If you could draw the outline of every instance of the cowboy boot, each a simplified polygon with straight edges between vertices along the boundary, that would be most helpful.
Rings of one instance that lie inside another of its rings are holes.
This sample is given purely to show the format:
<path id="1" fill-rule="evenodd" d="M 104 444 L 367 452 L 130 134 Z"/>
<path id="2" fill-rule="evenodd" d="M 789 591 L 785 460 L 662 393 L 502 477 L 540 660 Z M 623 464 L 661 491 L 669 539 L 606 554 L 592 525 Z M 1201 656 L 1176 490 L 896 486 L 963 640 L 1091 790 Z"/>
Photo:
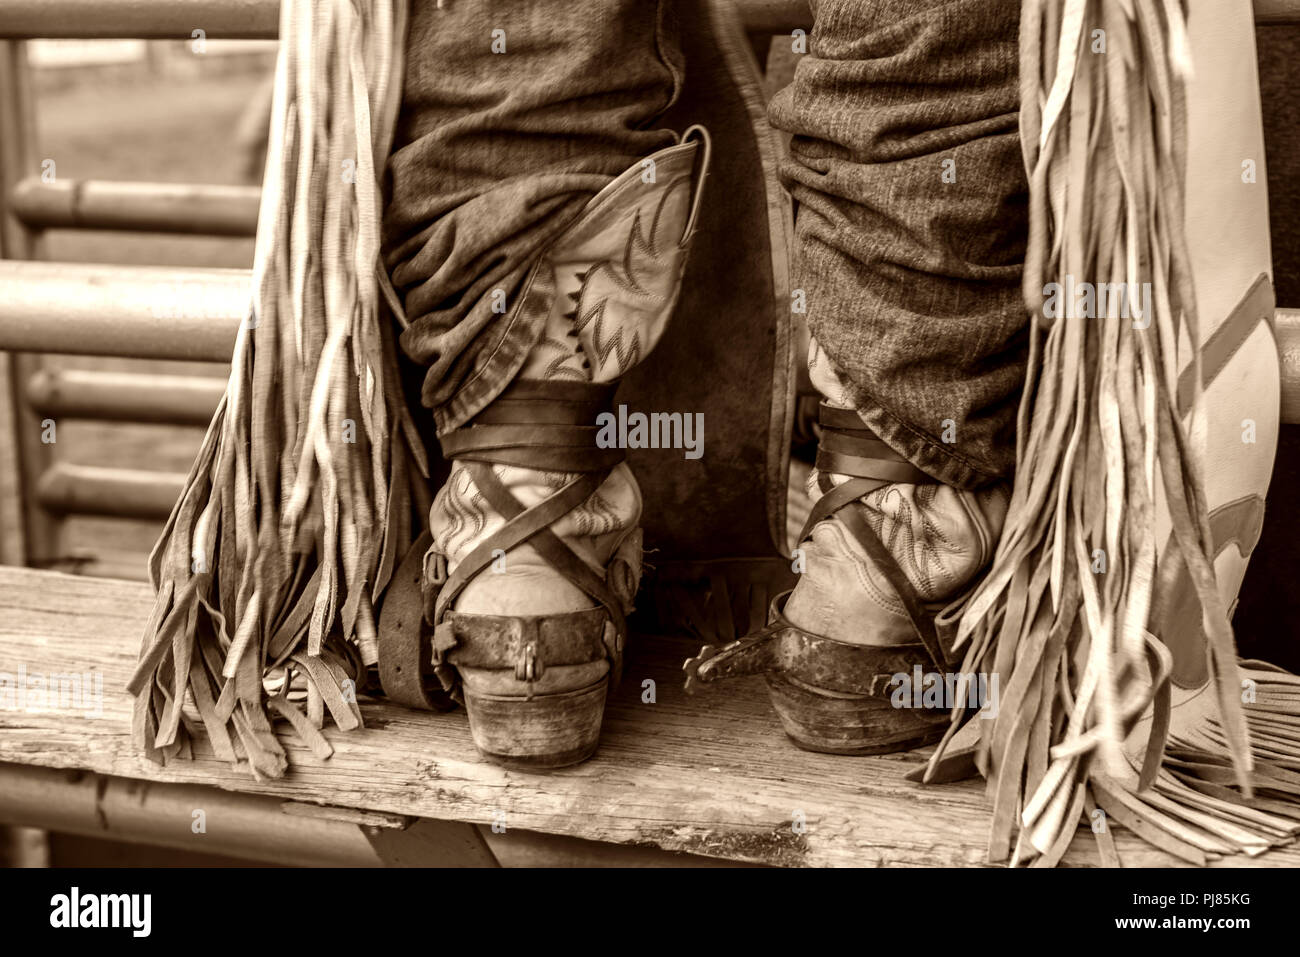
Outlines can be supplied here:
<path id="1" fill-rule="evenodd" d="M 816 464 L 807 483 L 815 502 L 799 538 L 795 556 L 803 571 L 794 589 L 774 599 L 768 627 L 720 650 L 706 648 L 687 664 L 688 684 L 739 674 L 765 673 L 772 702 L 789 737 L 803 749 L 833 753 L 872 754 L 904 750 L 936 741 L 944 733 L 951 708 L 948 653 L 940 636 L 943 608 L 965 593 L 992 557 L 1010 497 L 1004 484 L 970 492 L 946 486 L 920 471 L 875 437 L 860 420 L 828 358 L 814 340 L 808 349 L 811 381 L 824 398 L 819 410 L 820 436 Z"/>
<path id="2" fill-rule="evenodd" d="M 457 689 L 467 709 L 472 738 L 482 754 L 502 764 L 541 768 L 570 765 L 590 757 L 597 745 L 607 691 L 618 680 L 630 613 L 641 573 L 640 491 L 620 448 L 598 447 L 599 417 L 609 410 L 619 379 L 654 348 L 676 303 L 708 158 L 707 133 L 695 126 L 680 142 L 629 169 L 598 194 L 571 228 L 559 237 L 537 266 L 553 276 L 554 292 L 520 375 L 482 411 L 440 441 L 453 466 L 430 511 L 432 543 L 424 562 L 427 619 L 434 627 L 431 653 L 443 686 Z"/>

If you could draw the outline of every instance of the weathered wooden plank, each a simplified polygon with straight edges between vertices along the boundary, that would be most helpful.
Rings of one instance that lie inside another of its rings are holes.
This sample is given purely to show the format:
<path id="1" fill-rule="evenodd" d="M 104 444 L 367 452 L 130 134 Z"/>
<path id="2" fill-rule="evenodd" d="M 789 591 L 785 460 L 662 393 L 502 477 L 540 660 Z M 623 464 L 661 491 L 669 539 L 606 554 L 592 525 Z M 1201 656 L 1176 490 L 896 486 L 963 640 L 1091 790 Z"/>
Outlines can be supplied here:
<path id="1" fill-rule="evenodd" d="M 681 692 L 680 663 L 695 647 L 683 638 L 636 637 L 620 691 L 610 705 L 602 747 L 593 761 L 546 775 L 503 769 L 479 760 L 462 713 L 439 715 L 412 712 L 376 701 L 362 703 L 367 728 L 350 734 L 326 731 L 337 752 L 322 762 L 301 747 L 291 746 L 292 771 L 284 780 L 259 782 L 219 761 L 202 742 L 193 761 L 159 767 L 138 756 L 129 739 L 130 699 L 122 689 L 132 669 L 151 598 L 146 585 L 0 567 L 0 672 L 97 673 L 103 676 L 103 714 L 93 718 L 66 708 L 46 713 L 0 711 L 0 762 L 78 769 L 150 781 L 204 784 L 232 791 L 383 813 L 506 826 L 585 839 L 779 865 L 978 865 L 984 862 L 988 815 L 981 788 L 972 783 L 922 789 L 902 779 L 919 759 L 914 755 L 851 759 L 801 752 L 785 741 L 759 682 L 735 682 L 726 692 L 690 697 Z M 1116 843 L 1126 865 L 1167 865 L 1170 859 L 1120 832 Z M 1221 864 L 1300 866 L 1300 851 L 1283 847 L 1256 859 L 1226 858 Z M 1066 863 L 1095 862 L 1091 833 L 1078 837 Z M 655 681 L 656 704 L 642 703 L 642 682 Z M 795 829 L 796 812 L 803 812 L 803 832 Z"/>

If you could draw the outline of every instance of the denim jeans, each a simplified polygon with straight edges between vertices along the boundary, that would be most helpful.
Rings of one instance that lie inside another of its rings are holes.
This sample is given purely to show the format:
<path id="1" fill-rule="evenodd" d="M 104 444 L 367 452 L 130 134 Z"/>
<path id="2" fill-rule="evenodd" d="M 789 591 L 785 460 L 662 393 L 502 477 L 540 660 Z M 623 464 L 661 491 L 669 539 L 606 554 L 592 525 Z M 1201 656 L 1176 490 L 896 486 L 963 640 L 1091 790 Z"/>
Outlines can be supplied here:
<path id="1" fill-rule="evenodd" d="M 1013 464 L 1015 419 L 1026 359 L 1026 316 L 1020 289 L 1026 233 L 1028 191 L 1018 137 L 1018 0 L 813 0 L 815 23 L 791 84 L 774 97 L 768 112 L 773 125 L 794 135 L 781 178 L 797 202 L 795 281 L 805 292 L 810 330 L 836 367 L 860 416 L 885 442 L 920 468 L 948 484 L 971 488 L 1009 475 Z"/>
<path id="2" fill-rule="evenodd" d="M 781 176 L 798 203 L 794 287 L 804 289 L 811 330 L 841 375 L 862 418 L 892 447 L 942 482 L 969 488 L 1009 475 L 1014 455 L 1015 411 L 1024 374 L 1026 321 L 1019 286 L 1024 247 L 1027 192 L 1018 140 L 1017 0 L 813 0 L 815 24 L 792 84 L 773 99 L 771 122 L 794 136 Z M 401 342 L 409 357 L 428 366 L 423 393 L 441 433 L 460 425 L 492 399 L 518 370 L 526 344 L 513 340 L 508 315 L 492 308 L 511 294 L 545 247 L 604 185 L 639 159 L 671 143 L 673 134 L 654 125 L 680 91 L 684 68 L 668 3 L 634 0 L 416 0 L 413 6 L 403 110 L 389 168 L 391 201 L 385 217 L 386 261 L 410 322 Z M 494 30 L 506 47 L 493 53 Z"/>
<path id="3" fill-rule="evenodd" d="M 388 169 L 390 201 L 385 213 L 385 261 L 410 323 L 400 342 L 408 357 L 428 367 L 421 398 L 432 409 L 440 435 L 464 423 L 500 392 L 523 364 L 522 326 L 510 322 L 519 286 L 548 243 L 570 226 L 593 196 L 641 158 L 674 143 L 674 131 L 654 128 L 654 121 L 677 99 L 684 75 L 675 22 L 667 3 L 627 0 L 414 0 L 411 6 L 403 105 Z"/>

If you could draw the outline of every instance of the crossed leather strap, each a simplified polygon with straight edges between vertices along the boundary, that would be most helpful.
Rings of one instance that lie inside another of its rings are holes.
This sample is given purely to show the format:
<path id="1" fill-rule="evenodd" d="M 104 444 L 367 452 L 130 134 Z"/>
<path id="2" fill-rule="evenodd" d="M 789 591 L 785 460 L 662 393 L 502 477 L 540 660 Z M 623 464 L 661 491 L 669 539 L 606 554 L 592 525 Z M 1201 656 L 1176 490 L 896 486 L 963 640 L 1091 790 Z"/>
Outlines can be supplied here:
<path id="1" fill-rule="evenodd" d="M 463 427 L 441 438 L 444 457 L 460 462 L 489 506 L 505 518 L 506 524 L 475 547 L 443 582 L 426 582 L 425 617 L 434 627 L 433 656 L 440 666 L 447 662 L 489 668 L 513 668 L 519 680 L 532 682 L 549 666 L 582 664 L 609 657 L 617 667 L 627 630 L 622 602 L 603 578 L 549 527 L 584 503 L 625 457 L 623 449 L 596 447 L 597 417 L 609 409 L 618 384 L 519 379 Z M 466 586 L 500 556 L 527 542 L 559 573 L 601 607 L 572 612 L 538 616 L 458 614 L 449 609 Z M 493 464 L 574 473 L 578 476 L 541 502 L 526 508 L 496 475 Z M 605 621 L 613 622 L 615 647 L 607 647 Z M 441 666 L 437 672 L 446 688 L 453 682 L 449 671 Z"/>
<path id="2" fill-rule="evenodd" d="M 904 608 L 919 639 L 936 667 L 942 672 L 950 671 L 949 657 L 941 642 L 932 616 L 926 610 L 922 600 L 893 555 L 872 529 L 866 517 L 868 508 L 859 500 L 865 495 L 885 485 L 895 483 L 936 484 L 936 480 L 910 463 L 875 435 L 853 410 L 836 408 L 822 402 L 819 411 L 821 434 L 816 462 L 819 486 L 823 494 L 813 507 L 799 535 L 800 544 L 809 539 L 815 525 L 834 516 L 858 542 L 895 591 Z M 831 474 L 849 475 L 851 479 L 838 486 L 833 484 Z"/>

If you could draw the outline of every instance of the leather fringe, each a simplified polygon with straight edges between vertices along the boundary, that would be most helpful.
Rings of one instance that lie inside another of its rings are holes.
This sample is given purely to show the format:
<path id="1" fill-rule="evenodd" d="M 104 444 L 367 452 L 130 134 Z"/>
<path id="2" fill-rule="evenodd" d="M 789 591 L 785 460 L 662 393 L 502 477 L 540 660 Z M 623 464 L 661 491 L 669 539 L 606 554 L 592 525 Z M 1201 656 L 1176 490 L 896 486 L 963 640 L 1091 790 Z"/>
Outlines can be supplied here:
<path id="1" fill-rule="evenodd" d="M 257 777 L 280 777 L 287 768 L 282 720 L 321 758 L 332 752 L 320 730 L 327 714 L 343 730 L 361 726 L 356 691 L 375 655 L 375 606 L 399 560 L 420 530 L 413 517 L 427 501 L 428 462 L 399 383 L 393 319 L 402 313 L 380 264 L 381 181 L 400 102 L 407 0 L 283 0 L 269 146 L 256 241 L 250 314 L 238 333 L 229 383 L 177 504 L 149 561 L 156 601 L 130 691 L 136 696 L 133 731 L 136 742 L 155 761 L 191 756 L 191 738 L 203 728 L 218 757 L 246 767 Z"/>
<path id="2" fill-rule="evenodd" d="M 1021 134 L 1032 194 L 1023 292 L 1031 318 L 1029 369 L 1019 420 L 1016 478 L 1011 507 L 994 563 L 961 610 L 956 642 L 964 671 L 997 675 L 1002 696 L 996 718 L 954 723 L 924 772 L 926 781 L 950 780 L 972 766 L 985 776 L 993 807 L 989 860 L 1054 867 L 1083 823 L 1119 822 L 1156 847 L 1197 865 L 1224 854 L 1253 854 L 1295 838 L 1300 817 L 1300 678 L 1253 662 L 1238 664 L 1228 614 L 1216 585 L 1201 462 L 1190 447 L 1183 416 L 1202 414 L 1200 349 L 1192 348 L 1195 391 L 1188 409 L 1178 401 L 1178 343 L 1201 341 L 1183 222 L 1186 135 L 1185 92 L 1190 60 L 1183 6 L 1176 0 L 1023 0 L 1021 30 Z M 1158 491 L 1162 491 L 1176 542 L 1160 562 L 1180 561 L 1190 576 L 1209 632 L 1210 680 L 1200 692 L 1174 705 L 1170 653 L 1150 631 L 1157 577 L 1155 543 Z M 1046 310 L 1047 282 L 1150 283 L 1153 293 L 1145 329 L 1112 310 L 1098 317 Z M 1093 28 L 1104 28 L 1108 55 L 1091 55 L 1089 45 Z M 1112 840 L 1098 833 L 1102 861 L 1119 863 Z"/>

